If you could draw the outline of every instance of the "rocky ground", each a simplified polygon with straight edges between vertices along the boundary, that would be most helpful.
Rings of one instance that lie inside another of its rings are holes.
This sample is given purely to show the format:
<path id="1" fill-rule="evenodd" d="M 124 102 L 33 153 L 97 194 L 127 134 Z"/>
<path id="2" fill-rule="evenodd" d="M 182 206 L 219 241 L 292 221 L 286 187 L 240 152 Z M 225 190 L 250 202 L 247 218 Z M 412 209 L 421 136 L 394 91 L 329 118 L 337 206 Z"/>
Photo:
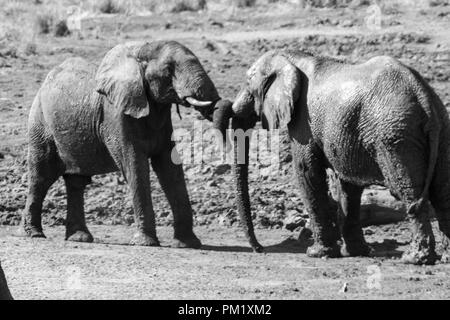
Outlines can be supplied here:
<path id="1" fill-rule="evenodd" d="M 434 88 L 446 106 L 450 109 L 450 38 L 448 32 L 450 25 L 450 7 L 443 2 L 430 6 L 426 0 L 420 5 L 386 5 L 382 7 L 381 24 L 379 28 L 366 23 L 371 14 L 367 6 L 328 8 L 303 8 L 281 2 L 234 10 L 223 6 L 212 6 L 209 10 L 198 12 L 164 13 L 138 17 L 121 14 L 88 16 L 81 30 L 64 37 L 55 37 L 52 33 L 36 35 L 26 41 L 15 38 L 13 32 L 0 34 L 0 224 L 12 226 L 18 224 L 26 196 L 26 119 L 33 98 L 49 70 L 69 57 L 78 56 L 98 63 L 105 52 L 117 43 L 138 40 L 172 39 L 180 41 L 195 52 L 217 86 L 222 96 L 232 99 L 238 91 L 246 70 L 256 57 L 273 48 L 299 48 L 356 63 L 377 55 L 391 55 L 417 69 Z M 197 251 L 195 255 L 222 260 L 239 255 L 239 261 L 264 268 L 271 254 L 260 256 L 232 251 L 246 251 L 247 244 L 240 238 L 229 164 L 187 163 L 184 167 L 197 227 L 203 236 L 218 247 L 225 246 L 237 239 L 242 250 L 214 250 L 214 258 L 209 251 Z M 291 161 L 284 132 L 280 140 L 279 166 L 271 167 L 268 157 L 252 162 L 250 191 L 255 223 L 269 243 L 274 239 L 296 238 L 301 227 L 308 222 L 292 176 Z M 87 291 L 70 295 L 65 290 L 48 295 L 36 287 L 31 295 L 21 285 L 24 263 L 21 259 L 31 251 L 44 252 L 53 265 L 63 263 L 46 246 L 62 253 L 67 247 L 89 261 L 91 252 L 99 250 L 94 256 L 106 265 L 109 251 L 135 256 L 133 262 L 146 250 L 152 255 L 184 256 L 185 262 L 192 251 L 136 248 L 129 252 L 129 247 L 63 244 L 60 239 L 47 242 L 31 242 L 7 236 L 0 247 L 0 255 L 11 280 L 13 290 L 22 298 L 55 297 L 120 297 L 120 292 L 109 291 L 104 295 Z M 86 216 L 89 225 L 100 233 L 109 231 L 112 238 L 122 238 L 134 221 L 126 184 L 119 174 L 95 176 L 86 193 Z M 52 187 L 44 204 L 44 222 L 50 234 L 63 233 L 58 226 L 65 224 L 65 191 L 61 179 Z M 386 223 L 404 216 L 401 205 L 390 197 L 388 191 L 375 187 L 365 191 L 364 202 L 376 213 L 381 210 L 369 206 L 372 202 L 396 209 L 387 213 Z M 346 259 L 333 262 L 335 270 L 331 279 L 336 279 L 336 297 L 367 297 L 371 295 L 357 290 L 348 295 L 338 296 L 338 288 L 353 272 L 354 261 L 365 266 L 374 262 L 370 259 Z M 398 224 L 365 229 L 366 235 L 388 247 L 378 246 L 379 252 L 389 251 L 393 243 L 385 229 L 395 230 L 395 239 L 408 235 L 405 221 Z M 327 262 L 308 260 L 299 248 L 292 253 L 278 252 L 280 272 L 283 264 L 294 268 L 294 260 L 319 267 L 311 273 L 300 273 L 299 280 L 313 277 L 327 268 Z M 166 199 L 153 175 L 153 196 L 158 225 L 165 228 L 173 222 Z M 418 281 L 400 278 L 388 284 L 395 287 L 397 282 L 407 281 L 399 289 L 406 298 L 418 296 L 422 293 L 415 285 L 424 279 L 430 279 L 425 287 L 434 291 L 440 277 L 420 277 Z M 173 110 L 174 128 L 194 130 L 193 123 L 202 123 L 205 130 L 210 124 L 201 120 L 194 110 L 181 109 L 182 120 Z M 282 281 L 274 285 L 285 288 L 272 297 L 307 297 L 310 289 L 291 291 Z M 246 289 L 234 297 L 271 297 L 270 290 L 250 293 L 251 277 L 240 282 Z M 37 266 L 28 265 L 27 274 L 44 277 Z M 327 287 L 328 282 L 319 277 L 313 287 Z M 20 16 L 21 12 L 11 11 L 9 19 Z M 449 273 L 445 266 L 440 266 L 436 272 Z M 424 269 L 408 267 L 414 273 Z M 233 268 L 227 270 L 216 267 L 231 275 Z M 148 291 L 142 297 L 155 297 Z M 266 275 L 271 282 L 274 271 Z M 315 295 L 319 298 L 323 291 L 318 290 Z M 78 256 L 74 252 L 67 261 Z M 198 269 L 208 268 L 198 263 Z M 284 281 L 293 282 L 287 275 Z M 231 290 L 225 297 L 233 297 Z"/>

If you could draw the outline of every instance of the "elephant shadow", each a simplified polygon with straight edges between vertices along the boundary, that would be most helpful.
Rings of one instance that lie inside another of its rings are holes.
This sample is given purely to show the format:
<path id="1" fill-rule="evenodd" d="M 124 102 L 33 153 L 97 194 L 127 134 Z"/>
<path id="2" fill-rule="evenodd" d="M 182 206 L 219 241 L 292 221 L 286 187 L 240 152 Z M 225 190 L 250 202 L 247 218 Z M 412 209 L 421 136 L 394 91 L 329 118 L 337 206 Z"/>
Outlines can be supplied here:
<path id="1" fill-rule="evenodd" d="M 264 253 L 306 253 L 306 248 L 312 244 L 312 240 L 303 241 L 299 241 L 292 237 L 289 237 L 281 242 L 273 245 L 264 246 Z M 250 246 L 223 246 L 207 245 L 203 245 L 202 250 L 210 251 L 227 252 L 254 252 Z"/>
<path id="2" fill-rule="evenodd" d="M 399 247 L 407 245 L 407 243 L 399 242 L 397 240 L 393 239 L 383 239 L 383 242 L 378 242 L 368 243 L 372 250 L 371 256 L 376 257 L 395 258 L 400 258 L 403 252 L 402 250 L 398 250 Z"/>
<path id="3" fill-rule="evenodd" d="M 295 253 L 306 254 L 307 248 L 313 244 L 313 240 L 311 239 L 298 240 L 293 237 L 290 237 L 274 245 L 264 246 L 264 253 Z M 397 249 L 400 247 L 406 245 L 406 243 L 399 242 L 394 239 L 384 239 L 383 242 L 368 243 L 372 249 L 371 256 L 374 257 L 397 258 L 402 255 L 403 251 Z M 203 245 L 201 250 L 223 252 L 254 252 L 250 246 L 225 246 Z"/>

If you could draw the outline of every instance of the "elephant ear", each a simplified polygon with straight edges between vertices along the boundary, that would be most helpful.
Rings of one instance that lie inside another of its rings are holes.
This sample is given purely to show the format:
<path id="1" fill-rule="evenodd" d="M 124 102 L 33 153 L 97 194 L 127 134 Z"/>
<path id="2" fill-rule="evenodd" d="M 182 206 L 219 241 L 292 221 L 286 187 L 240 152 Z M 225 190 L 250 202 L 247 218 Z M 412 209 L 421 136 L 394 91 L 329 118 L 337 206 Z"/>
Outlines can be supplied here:
<path id="1" fill-rule="evenodd" d="M 96 78 L 97 85 L 96 90 L 100 94 L 105 95 L 110 102 L 118 111 L 135 118 L 141 118 L 149 115 L 149 107 L 144 86 L 144 71 L 142 67 L 135 57 L 131 56 L 130 49 L 123 45 L 118 45 L 112 49 L 107 53 L 97 71 Z"/>
<path id="2" fill-rule="evenodd" d="M 307 143 L 312 136 L 309 121 L 309 117 L 307 107 L 307 101 L 306 97 L 308 89 L 308 81 L 305 75 L 293 64 L 288 61 L 285 57 L 278 56 L 273 58 L 272 64 L 274 72 L 272 76 L 272 83 L 266 92 L 263 104 L 263 114 L 262 123 L 263 127 L 270 129 L 275 129 L 287 126 L 292 137 L 299 142 L 303 144 Z"/>
<path id="3" fill-rule="evenodd" d="M 290 122 L 294 112 L 295 103 L 298 99 L 300 92 L 300 81 L 301 79 L 299 70 L 285 58 L 280 56 L 276 56 L 271 60 L 272 72 L 269 77 L 265 86 L 266 87 L 262 111 L 265 118 L 263 118 L 263 125 L 267 126 L 270 129 L 277 129 L 285 126 Z"/>

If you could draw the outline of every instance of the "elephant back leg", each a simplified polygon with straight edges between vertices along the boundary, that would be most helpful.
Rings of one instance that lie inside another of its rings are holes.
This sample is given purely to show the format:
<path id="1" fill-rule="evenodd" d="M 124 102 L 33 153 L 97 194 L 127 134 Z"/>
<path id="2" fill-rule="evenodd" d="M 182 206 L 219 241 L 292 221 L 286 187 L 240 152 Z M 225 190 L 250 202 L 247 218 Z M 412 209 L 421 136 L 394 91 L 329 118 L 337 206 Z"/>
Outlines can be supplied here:
<path id="1" fill-rule="evenodd" d="M 174 246 L 184 248 L 201 248 L 201 242 L 196 236 L 193 231 L 193 212 L 190 203 L 183 171 L 182 164 L 174 164 L 172 157 L 179 157 L 173 143 L 171 147 L 157 155 L 151 157 L 151 163 L 171 207 L 174 217 Z"/>
<path id="2" fill-rule="evenodd" d="M 342 235 L 344 240 L 344 244 L 341 249 L 342 256 L 366 256 L 370 254 L 370 249 L 365 241 L 360 221 L 360 210 L 361 196 L 364 188 L 340 179 L 339 182 L 339 202 L 344 218 L 342 229 Z"/>
<path id="3" fill-rule="evenodd" d="M 65 239 L 70 241 L 83 242 L 92 242 L 93 238 L 86 225 L 84 210 L 84 192 L 86 185 L 91 182 L 91 178 L 86 176 L 76 175 L 63 175 L 67 192 L 67 210 L 66 233 Z"/>
<path id="4" fill-rule="evenodd" d="M 430 200 L 435 210 L 436 216 L 439 224 L 439 228 L 442 233 L 442 249 L 443 253 L 442 257 L 443 261 L 450 261 L 450 148 L 449 144 L 450 140 L 450 132 L 445 133 L 441 136 L 437 159 L 433 177 L 430 188 Z"/>
<path id="5" fill-rule="evenodd" d="M 62 162 L 58 156 L 54 142 L 51 138 L 44 138 L 43 129 L 33 125 L 29 130 L 29 135 L 30 139 L 28 153 L 28 191 L 26 203 L 22 216 L 22 223 L 25 235 L 32 237 L 45 237 L 42 229 L 41 216 L 43 201 L 49 189 L 62 173 Z"/>
<path id="6" fill-rule="evenodd" d="M 307 255 L 313 257 L 335 257 L 340 256 L 340 250 L 337 242 L 339 235 L 336 212 L 330 206 L 330 201 L 328 195 L 328 186 L 326 178 L 326 166 L 324 154 L 318 146 L 311 144 L 305 146 L 292 142 L 292 149 L 295 174 L 299 184 L 301 196 L 306 209 L 310 216 L 310 220 L 313 233 L 314 244 L 308 248 Z"/>
<path id="7" fill-rule="evenodd" d="M 412 239 L 409 248 L 403 253 L 402 260 L 404 263 L 417 264 L 434 264 L 436 260 L 435 243 L 429 216 L 431 208 L 426 194 L 424 191 L 428 169 L 428 155 L 425 148 L 421 148 L 417 142 L 411 141 L 401 141 L 393 145 L 382 145 L 378 150 L 378 160 L 386 185 L 390 190 L 394 194 L 406 204 L 408 216 L 411 222 L 411 227 Z"/>

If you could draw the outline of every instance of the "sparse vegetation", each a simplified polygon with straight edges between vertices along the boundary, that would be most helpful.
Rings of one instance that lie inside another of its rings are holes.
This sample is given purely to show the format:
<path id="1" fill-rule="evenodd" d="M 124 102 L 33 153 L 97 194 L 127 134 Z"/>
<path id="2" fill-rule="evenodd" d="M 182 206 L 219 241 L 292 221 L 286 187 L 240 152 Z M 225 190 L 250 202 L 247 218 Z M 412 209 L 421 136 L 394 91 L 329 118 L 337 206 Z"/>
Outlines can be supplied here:
<path id="1" fill-rule="evenodd" d="M 232 0 L 234 6 L 239 7 L 237 8 L 251 7 L 255 5 L 256 4 L 256 0 Z"/>
<path id="2" fill-rule="evenodd" d="M 66 20 L 60 20 L 59 22 L 55 24 L 54 29 L 54 35 L 58 37 L 62 37 L 67 36 L 70 34 L 70 30 L 68 28 Z"/>
<path id="3" fill-rule="evenodd" d="M 119 1 L 111 0 L 101 0 L 98 5 L 98 9 L 101 13 L 110 14 L 123 13 L 124 11 L 124 9 Z"/>
<path id="4" fill-rule="evenodd" d="M 207 4 L 206 0 L 178 0 L 174 5 L 174 6 L 171 11 L 172 12 L 193 11 L 197 11 L 205 9 Z"/>
<path id="5" fill-rule="evenodd" d="M 42 14 L 38 14 L 36 17 L 36 29 L 38 33 L 42 34 L 46 34 L 50 33 L 53 23 L 53 18 L 50 14 L 46 13 Z"/>

